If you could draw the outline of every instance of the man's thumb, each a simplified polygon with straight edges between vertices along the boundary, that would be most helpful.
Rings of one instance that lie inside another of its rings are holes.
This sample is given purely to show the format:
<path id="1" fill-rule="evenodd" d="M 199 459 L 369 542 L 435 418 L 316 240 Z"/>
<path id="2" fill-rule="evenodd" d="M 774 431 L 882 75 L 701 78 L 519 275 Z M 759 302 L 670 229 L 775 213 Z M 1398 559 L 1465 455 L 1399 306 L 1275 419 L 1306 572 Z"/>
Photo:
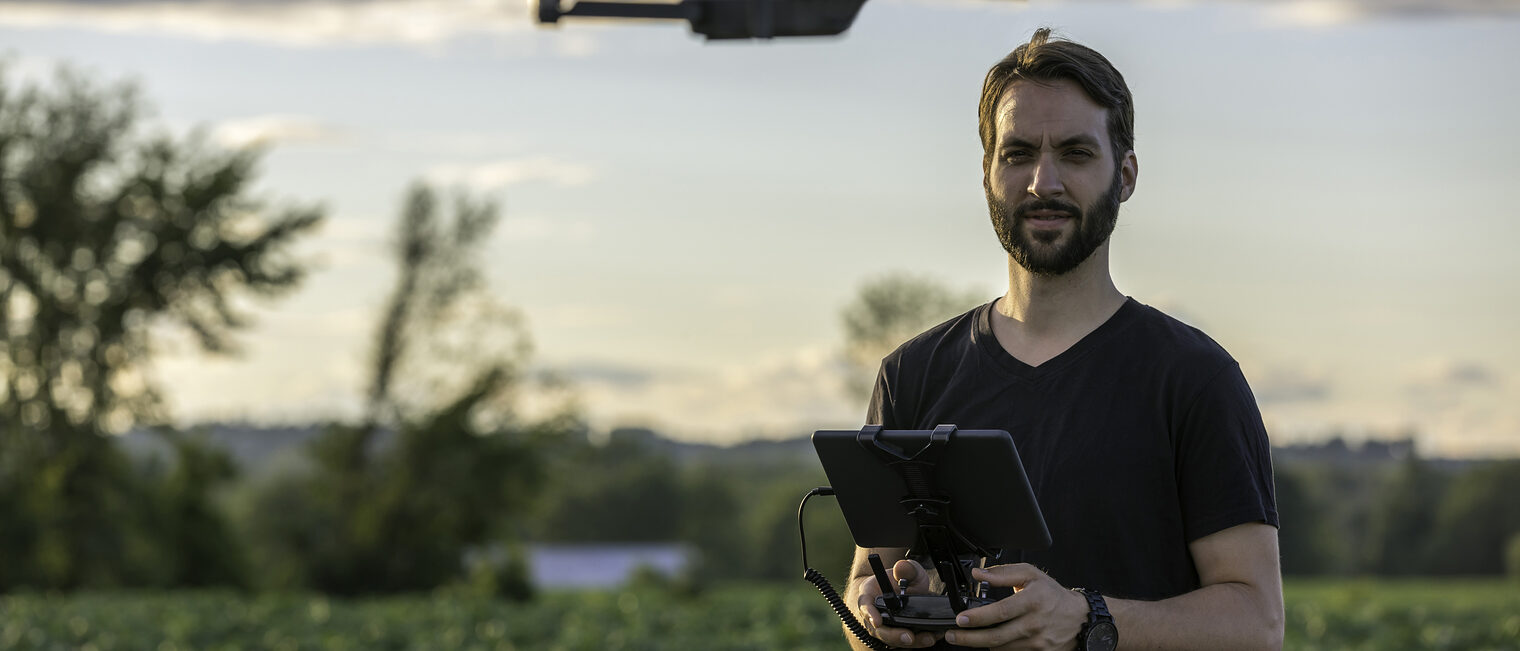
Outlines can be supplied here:
<path id="1" fill-rule="evenodd" d="M 907 559 L 903 559 L 898 561 L 893 567 L 893 576 L 899 580 L 907 580 L 910 584 L 919 581 L 925 574 L 920 564 L 915 561 Z"/>

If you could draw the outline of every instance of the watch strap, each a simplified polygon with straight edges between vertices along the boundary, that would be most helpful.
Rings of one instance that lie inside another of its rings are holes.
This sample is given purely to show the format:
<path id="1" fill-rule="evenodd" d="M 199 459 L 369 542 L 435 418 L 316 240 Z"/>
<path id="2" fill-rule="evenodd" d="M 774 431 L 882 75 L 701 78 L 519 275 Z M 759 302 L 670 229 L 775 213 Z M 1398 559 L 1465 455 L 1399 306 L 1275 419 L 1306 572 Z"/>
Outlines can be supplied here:
<path id="1" fill-rule="evenodd" d="M 1088 651 L 1088 638 L 1093 626 L 1101 622 L 1113 623 L 1113 619 L 1102 596 L 1099 592 L 1082 588 L 1072 588 L 1076 592 L 1082 594 L 1087 601 L 1089 606 L 1087 621 L 1083 623 L 1077 637 L 1077 651 Z"/>

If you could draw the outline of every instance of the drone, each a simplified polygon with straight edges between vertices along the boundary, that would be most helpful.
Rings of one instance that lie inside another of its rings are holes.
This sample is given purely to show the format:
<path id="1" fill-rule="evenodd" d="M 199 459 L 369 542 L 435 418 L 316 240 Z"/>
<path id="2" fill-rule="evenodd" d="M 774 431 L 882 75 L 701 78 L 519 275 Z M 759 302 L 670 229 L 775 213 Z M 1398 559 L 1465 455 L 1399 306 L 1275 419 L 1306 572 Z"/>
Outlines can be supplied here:
<path id="1" fill-rule="evenodd" d="M 680 0 L 676 2 L 628 2 L 565 0 L 531 0 L 540 24 L 557 24 L 562 17 L 589 17 L 688 21 L 693 32 L 709 40 L 754 39 L 800 36 L 836 36 L 849 29 L 865 0 Z"/>

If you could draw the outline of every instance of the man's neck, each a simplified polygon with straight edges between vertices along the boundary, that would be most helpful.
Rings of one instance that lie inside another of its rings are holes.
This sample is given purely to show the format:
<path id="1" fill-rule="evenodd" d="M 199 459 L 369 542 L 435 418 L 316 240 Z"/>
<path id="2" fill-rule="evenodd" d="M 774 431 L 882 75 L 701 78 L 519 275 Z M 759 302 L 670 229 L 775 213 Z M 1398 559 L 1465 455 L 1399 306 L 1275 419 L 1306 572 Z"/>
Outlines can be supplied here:
<path id="1" fill-rule="evenodd" d="M 1032 274 L 1010 258 L 1008 264 L 1009 286 L 1004 296 L 998 300 L 993 318 L 993 331 L 1002 347 L 1016 358 L 1032 366 L 1036 366 L 1060 354 L 1108 320 L 1127 300 L 1114 284 L 1109 271 L 1106 243 L 1075 269 L 1058 277 Z"/>

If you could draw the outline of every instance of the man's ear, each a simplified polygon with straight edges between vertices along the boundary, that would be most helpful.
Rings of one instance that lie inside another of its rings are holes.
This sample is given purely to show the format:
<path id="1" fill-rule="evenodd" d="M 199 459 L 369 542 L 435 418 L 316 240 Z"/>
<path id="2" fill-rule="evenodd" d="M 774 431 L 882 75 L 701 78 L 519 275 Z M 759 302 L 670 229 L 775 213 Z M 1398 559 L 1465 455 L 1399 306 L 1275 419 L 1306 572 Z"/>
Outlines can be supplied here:
<path id="1" fill-rule="evenodd" d="M 1132 149 L 1125 153 L 1119 172 L 1119 181 L 1121 185 L 1120 202 L 1127 201 L 1134 193 L 1138 176 L 1138 162 L 1136 154 Z"/>

